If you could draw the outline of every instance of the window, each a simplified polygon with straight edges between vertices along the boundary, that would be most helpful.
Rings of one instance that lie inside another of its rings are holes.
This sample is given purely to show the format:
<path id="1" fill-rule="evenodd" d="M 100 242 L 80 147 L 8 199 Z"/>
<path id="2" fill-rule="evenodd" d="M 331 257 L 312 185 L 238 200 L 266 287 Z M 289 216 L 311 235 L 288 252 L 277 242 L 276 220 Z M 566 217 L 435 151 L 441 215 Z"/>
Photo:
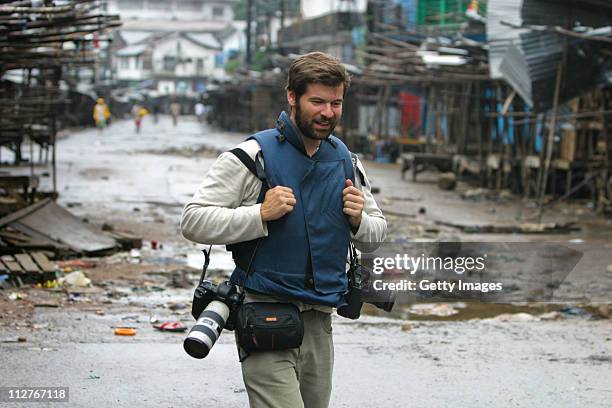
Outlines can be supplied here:
<path id="1" fill-rule="evenodd" d="M 148 3 L 148 7 L 150 10 L 154 10 L 169 11 L 171 10 L 171 2 L 170 2 L 166 0 L 149 0 Z"/>
<path id="2" fill-rule="evenodd" d="M 142 0 L 118 0 L 117 5 L 120 11 L 123 10 L 139 10 L 143 8 L 144 6 L 144 1 Z"/>
<path id="3" fill-rule="evenodd" d="M 214 17 L 222 17 L 225 15 L 224 11 L 224 7 L 220 6 L 213 6 L 212 11 L 213 18 Z"/>
<path id="4" fill-rule="evenodd" d="M 122 57 L 120 58 L 119 59 L 119 67 L 122 69 L 129 69 L 129 58 L 127 57 Z"/>
<path id="5" fill-rule="evenodd" d="M 202 58 L 197 58 L 196 61 L 196 73 L 198 74 L 202 74 L 204 70 L 204 59 Z"/>
<path id="6" fill-rule="evenodd" d="M 177 10 L 190 11 L 201 11 L 202 7 L 202 3 L 201 1 L 193 0 L 183 0 L 175 2 Z"/>
<path id="7" fill-rule="evenodd" d="M 163 70 L 166 71 L 174 71 L 176 66 L 176 58 L 173 56 L 164 56 L 163 61 Z"/>

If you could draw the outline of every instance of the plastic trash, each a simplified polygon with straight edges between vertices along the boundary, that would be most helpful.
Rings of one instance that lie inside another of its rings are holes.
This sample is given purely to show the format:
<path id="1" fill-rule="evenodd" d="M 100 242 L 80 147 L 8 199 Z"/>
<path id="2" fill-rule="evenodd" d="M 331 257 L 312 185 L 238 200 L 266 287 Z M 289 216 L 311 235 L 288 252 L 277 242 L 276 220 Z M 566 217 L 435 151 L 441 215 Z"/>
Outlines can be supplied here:
<path id="1" fill-rule="evenodd" d="M 77 287 L 85 287 L 91 284 L 91 280 L 86 277 L 84 273 L 80 271 L 76 271 L 68 274 L 63 278 L 60 279 L 60 281 L 70 286 Z"/>
<path id="2" fill-rule="evenodd" d="M 119 327 L 115 329 L 114 333 L 115 335 L 126 336 L 132 336 L 136 335 L 136 329 L 130 328 Z"/>

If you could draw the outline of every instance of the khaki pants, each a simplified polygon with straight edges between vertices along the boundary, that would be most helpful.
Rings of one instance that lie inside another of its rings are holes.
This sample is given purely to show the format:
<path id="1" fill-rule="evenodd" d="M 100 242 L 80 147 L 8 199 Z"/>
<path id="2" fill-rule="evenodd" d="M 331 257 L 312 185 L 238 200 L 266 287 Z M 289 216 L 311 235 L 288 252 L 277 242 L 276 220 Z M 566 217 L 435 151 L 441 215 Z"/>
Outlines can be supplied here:
<path id="1" fill-rule="evenodd" d="M 331 322 L 331 314 L 311 310 L 302 313 L 304 321 L 304 337 L 302 345 L 298 348 L 278 351 L 262 352 L 253 353 L 242 362 L 242 368 L 243 378 L 248 395 L 250 408 L 324 408 L 328 407 L 331 394 L 332 378 L 334 355 Z"/>

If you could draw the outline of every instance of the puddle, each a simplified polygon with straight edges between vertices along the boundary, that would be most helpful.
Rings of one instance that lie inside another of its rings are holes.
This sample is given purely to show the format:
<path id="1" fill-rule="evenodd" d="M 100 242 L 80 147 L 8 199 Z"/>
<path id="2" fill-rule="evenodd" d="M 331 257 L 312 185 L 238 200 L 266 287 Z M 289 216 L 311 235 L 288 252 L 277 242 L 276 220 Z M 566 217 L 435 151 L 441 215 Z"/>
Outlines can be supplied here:
<path id="1" fill-rule="evenodd" d="M 422 315 L 411 313 L 410 310 L 413 305 L 418 305 L 418 303 L 406 304 L 397 304 L 390 313 L 384 312 L 369 304 L 365 304 L 362 310 L 362 314 L 373 316 L 394 318 L 401 319 L 407 319 L 415 321 L 464 321 L 474 319 L 481 319 L 492 318 L 504 314 L 508 314 L 527 313 L 534 316 L 552 312 L 558 312 L 567 307 L 567 305 L 555 304 L 508 304 L 477 302 L 460 302 L 464 305 L 453 308 L 457 313 L 448 316 Z M 606 318 L 601 313 L 598 308 L 590 306 L 585 306 L 581 309 L 591 314 L 595 319 Z M 451 302 L 441 302 L 437 305 L 448 305 L 452 307 L 455 304 Z M 574 318 L 568 315 L 560 318 L 565 319 Z"/>

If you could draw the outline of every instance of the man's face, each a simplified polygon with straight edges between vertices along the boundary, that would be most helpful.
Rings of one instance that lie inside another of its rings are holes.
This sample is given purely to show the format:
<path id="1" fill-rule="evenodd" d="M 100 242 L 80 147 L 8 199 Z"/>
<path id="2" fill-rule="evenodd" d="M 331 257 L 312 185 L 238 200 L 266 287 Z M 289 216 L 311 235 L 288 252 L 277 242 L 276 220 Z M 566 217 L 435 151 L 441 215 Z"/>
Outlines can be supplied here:
<path id="1" fill-rule="evenodd" d="M 343 84 L 335 87 L 314 83 L 307 85 L 305 93 L 297 101 L 295 92 L 289 90 L 287 93 L 288 102 L 291 107 L 291 116 L 297 126 L 305 137 L 312 139 L 321 140 L 325 139 L 331 134 L 338 123 L 342 114 L 343 92 Z"/>

